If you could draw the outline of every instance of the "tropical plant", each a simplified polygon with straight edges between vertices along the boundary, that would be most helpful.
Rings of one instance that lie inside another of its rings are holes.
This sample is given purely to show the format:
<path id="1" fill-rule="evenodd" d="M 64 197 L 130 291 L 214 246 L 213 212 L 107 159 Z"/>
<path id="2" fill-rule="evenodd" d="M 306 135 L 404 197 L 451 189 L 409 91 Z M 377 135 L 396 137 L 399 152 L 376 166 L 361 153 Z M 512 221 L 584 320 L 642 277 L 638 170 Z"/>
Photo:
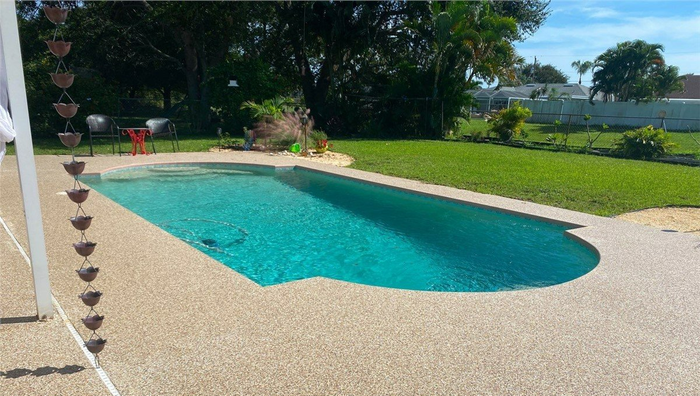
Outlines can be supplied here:
<path id="1" fill-rule="evenodd" d="M 664 47 L 660 44 L 650 44 L 640 40 L 618 43 L 616 47 L 610 48 L 596 58 L 594 67 L 593 84 L 590 95 L 591 101 L 595 95 L 600 92 L 604 93 L 604 101 L 612 100 L 624 102 L 632 100 L 650 100 L 664 97 L 667 93 L 683 89 L 683 77 L 678 75 L 678 67 L 665 65 L 662 53 Z"/>
<path id="2" fill-rule="evenodd" d="M 322 130 L 318 129 L 319 130 L 315 130 L 309 134 L 309 140 L 314 142 L 317 151 L 320 149 L 324 150 L 328 148 L 328 137 L 326 133 Z"/>
<path id="3" fill-rule="evenodd" d="M 534 100 L 538 99 L 543 96 L 546 95 L 549 89 L 547 84 L 544 84 L 546 85 L 536 88 L 530 92 L 530 99 Z"/>
<path id="4" fill-rule="evenodd" d="M 411 36 L 423 38 L 428 45 L 424 50 L 416 51 L 421 78 L 417 77 L 424 80 L 430 79 L 431 91 L 429 95 L 431 100 L 427 123 L 431 137 L 443 137 L 444 133 L 455 126 L 459 119 L 468 117 L 468 110 L 472 103 L 472 97 L 464 93 L 469 89 L 474 88 L 476 78 L 491 83 L 497 78 L 514 75 L 514 66 L 522 62 L 522 58 L 518 56 L 512 43 L 517 35 L 518 27 L 516 19 L 499 15 L 488 3 L 472 2 L 433 2 L 430 6 L 430 13 L 425 20 L 418 20 L 407 23 L 408 32 Z"/>
<path id="5" fill-rule="evenodd" d="M 566 138 L 564 134 L 556 133 L 554 134 L 548 134 L 545 140 L 550 143 L 557 149 L 562 149 L 566 147 Z"/>
<path id="6" fill-rule="evenodd" d="M 561 95 L 558 90 L 557 88 L 553 87 L 551 88 L 550 89 L 548 95 L 548 100 L 551 101 L 555 101 L 560 99 Z"/>
<path id="7" fill-rule="evenodd" d="M 616 141 L 613 146 L 613 152 L 626 158 L 645 159 L 656 158 L 669 152 L 675 145 L 670 140 L 670 135 L 661 128 L 656 129 L 651 125 L 623 133 L 622 138 Z"/>
<path id="8" fill-rule="evenodd" d="M 558 127 L 563 123 L 558 119 L 553 122 L 554 128 L 555 133 L 557 133 L 557 131 Z"/>
<path id="9" fill-rule="evenodd" d="M 232 138 L 229 132 L 223 132 L 219 137 L 219 144 L 220 148 L 225 148 L 232 147 L 237 143 L 236 139 Z"/>
<path id="10" fill-rule="evenodd" d="M 526 119 L 532 116 L 532 111 L 529 109 L 521 106 L 519 102 L 515 102 L 510 108 L 499 111 L 489 122 L 489 129 L 498 135 L 501 140 L 507 142 L 518 136 L 521 132 Z"/>
<path id="11" fill-rule="evenodd" d="M 484 135 L 484 131 L 480 130 L 476 130 L 471 132 L 470 136 L 467 137 L 468 140 L 474 142 L 479 142 L 484 141 L 485 136 Z"/>
<path id="12" fill-rule="evenodd" d="M 594 64 L 590 61 L 584 61 L 578 60 L 571 63 L 571 67 L 576 71 L 579 76 L 578 84 L 582 84 L 582 76 L 590 70 L 591 70 Z"/>
<path id="13" fill-rule="evenodd" d="M 592 148 L 593 145 L 598 139 L 602 134 L 604 132 L 609 128 L 606 124 L 602 123 L 601 129 L 593 139 L 590 129 L 590 122 L 591 118 L 592 118 L 590 114 L 585 114 L 583 117 L 586 125 L 587 141 L 586 147 L 585 148 L 585 152 Z"/>
<path id="14" fill-rule="evenodd" d="M 561 141 L 562 143 L 563 148 L 566 149 L 568 142 L 568 141 L 570 130 L 571 129 L 567 128 L 566 132 L 562 134 L 558 134 L 557 131 L 558 127 L 562 125 L 561 121 L 557 119 L 553 122 L 555 130 L 555 136 L 557 135 L 561 135 L 562 137 Z"/>
<path id="15" fill-rule="evenodd" d="M 292 111 L 293 99 L 284 97 L 278 96 L 272 99 L 268 99 L 264 100 L 259 104 L 254 101 L 247 101 L 242 104 L 240 108 L 242 110 L 249 110 L 252 117 L 257 119 L 260 121 L 271 121 L 271 119 L 279 120 L 283 118 L 283 114 Z"/>

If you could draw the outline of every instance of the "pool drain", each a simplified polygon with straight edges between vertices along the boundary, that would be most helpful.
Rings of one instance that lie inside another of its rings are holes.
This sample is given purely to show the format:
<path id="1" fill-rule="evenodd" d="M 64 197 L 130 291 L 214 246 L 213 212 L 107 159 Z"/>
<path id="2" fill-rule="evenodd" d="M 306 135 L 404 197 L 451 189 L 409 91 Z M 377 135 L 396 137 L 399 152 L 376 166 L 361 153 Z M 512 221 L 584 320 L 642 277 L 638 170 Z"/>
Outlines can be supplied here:
<path id="1" fill-rule="evenodd" d="M 226 250 L 229 248 L 241 244 L 246 240 L 248 233 L 246 230 L 234 224 L 222 221 L 207 219 L 188 218 L 184 219 L 172 220 L 157 224 L 161 228 L 172 234 L 188 244 L 231 256 L 234 256 Z"/>
<path id="2" fill-rule="evenodd" d="M 203 239 L 201 242 L 207 246 L 210 247 L 218 247 L 218 243 L 216 240 L 212 239 Z"/>

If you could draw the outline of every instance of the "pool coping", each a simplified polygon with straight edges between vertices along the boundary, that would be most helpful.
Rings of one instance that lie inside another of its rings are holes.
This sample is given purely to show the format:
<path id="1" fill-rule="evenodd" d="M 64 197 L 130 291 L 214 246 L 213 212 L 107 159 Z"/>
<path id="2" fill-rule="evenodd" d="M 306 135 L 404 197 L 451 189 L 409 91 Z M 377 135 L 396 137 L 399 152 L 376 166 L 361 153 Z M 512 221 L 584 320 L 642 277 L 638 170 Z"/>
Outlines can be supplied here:
<path id="1" fill-rule="evenodd" d="M 101 307 L 110 321 L 104 326 L 109 343 L 101 359 L 104 369 L 123 394 L 183 393 L 204 395 L 214 389 L 224 394 L 553 394 L 699 394 L 700 329 L 698 285 L 700 281 L 700 239 L 690 234 L 670 233 L 626 222 L 537 204 L 355 170 L 255 153 L 160 153 L 156 156 L 87 158 L 89 169 L 105 170 L 131 165 L 180 162 L 241 164 L 307 168 L 430 194 L 564 221 L 583 226 L 569 231 L 573 237 L 591 242 L 600 252 L 601 262 L 592 271 L 572 281 L 548 287 L 505 292 L 460 293 L 411 291 L 361 285 L 318 277 L 269 287 L 259 286 L 99 194 L 91 194 L 85 209 L 96 218 L 90 236 L 99 243 L 94 260 L 105 270 L 97 285 L 106 295 Z M 69 156 L 36 156 L 52 286 L 68 317 L 75 320 L 85 314 L 83 304 L 74 297 L 81 287 L 75 278 L 76 257 L 69 244 L 75 233 L 66 220 L 75 207 L 60 193 L 72 183 L 58 161 Z M 21 205 L 15 165 L 9 156 L 1 167 L 3 210 Z M 0 212 L 26 250 L 26 238 L 21 209 Z M 135 232 L 145 249 L 134 248 L 132 241 Z"/>

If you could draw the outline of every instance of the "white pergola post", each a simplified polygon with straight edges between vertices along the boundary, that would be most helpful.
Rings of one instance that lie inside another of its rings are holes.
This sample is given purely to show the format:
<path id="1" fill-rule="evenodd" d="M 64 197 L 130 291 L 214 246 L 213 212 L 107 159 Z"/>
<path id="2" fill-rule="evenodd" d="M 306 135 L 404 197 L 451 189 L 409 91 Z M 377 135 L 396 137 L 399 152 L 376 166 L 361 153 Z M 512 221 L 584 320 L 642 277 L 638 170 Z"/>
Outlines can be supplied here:
<path id="1" fill-rule="evenodd" d="M 37 176 L 34 159 L 33 148 L 20 46 L 19 33 L 15 5 L 14 1 L 0 0 L 0 39 L 2 43 L 2 54 L 6 63 L 10 109 L 16 133 L 15 142 L 16 154 L 28 236 L 29 251 L 33 276 L 38 318 L 43 319 L 53 318 L 52 296 L 49 280 L 48 267 L 39 196 Z"/>

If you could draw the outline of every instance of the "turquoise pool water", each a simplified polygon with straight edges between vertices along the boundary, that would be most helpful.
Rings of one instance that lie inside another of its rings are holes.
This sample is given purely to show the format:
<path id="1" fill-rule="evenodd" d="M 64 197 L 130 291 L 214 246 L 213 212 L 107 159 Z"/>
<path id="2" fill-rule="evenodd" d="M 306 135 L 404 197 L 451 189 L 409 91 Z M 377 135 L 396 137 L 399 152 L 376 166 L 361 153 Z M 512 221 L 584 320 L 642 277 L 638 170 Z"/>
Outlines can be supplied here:
<path id="1" fill-rule="evenodd" d="M 259 284 L 265 286 L 318 276 L 375 286 L 428 291 L 497 291 L 541 287 L 565 282 L 589 272 L 598 262 L 597 256 L 584 246 L 564 235 L 566 227 L 303 170 L 224 165 L 193 165 L 134 168 L 81 179 L 92 188 Z"/>

